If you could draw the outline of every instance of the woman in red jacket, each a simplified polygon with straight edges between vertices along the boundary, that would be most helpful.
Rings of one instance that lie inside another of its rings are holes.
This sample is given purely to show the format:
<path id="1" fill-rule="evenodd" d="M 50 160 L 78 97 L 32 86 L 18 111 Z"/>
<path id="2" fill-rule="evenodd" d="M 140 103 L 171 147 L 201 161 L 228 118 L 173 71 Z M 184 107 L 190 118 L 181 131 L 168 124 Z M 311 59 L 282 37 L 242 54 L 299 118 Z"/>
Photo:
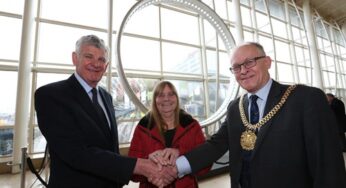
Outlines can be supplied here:
<path id="1" fill-rule="evenodd" d="M 149 155 L 158 154 L 165 149 L 172 152 L 168 154 L 170 158 L 171 164 L 174 164 L 177 157 L 184 154 L 195 147 L 205 142 L 205 138 L 200 125 L 191 115 L 180 109 L 179 102 L 179 98 L 176 90 L 173 84 L 167 81 L 161 81 L 155 88 L 153 94 L 152 108 L 150 112 L 140 120 L 135 130 L 129 151 L 129 156 L 143 158 L 149 158 Z M 194 175 L 188 175 L 176 180 L 171 184 L 166 187 L 171 188 L 197 188 L 198 184 Z M 156 187 L 148 181 L 146 177 L 142 176 L 133 176 L 132 180 L 136 182 L 140 182 L 140 188 L 152 188 Z M 201 170 L 197 175 L 205 174 L 210 168 L 209 166 L 208 168 Z"/>

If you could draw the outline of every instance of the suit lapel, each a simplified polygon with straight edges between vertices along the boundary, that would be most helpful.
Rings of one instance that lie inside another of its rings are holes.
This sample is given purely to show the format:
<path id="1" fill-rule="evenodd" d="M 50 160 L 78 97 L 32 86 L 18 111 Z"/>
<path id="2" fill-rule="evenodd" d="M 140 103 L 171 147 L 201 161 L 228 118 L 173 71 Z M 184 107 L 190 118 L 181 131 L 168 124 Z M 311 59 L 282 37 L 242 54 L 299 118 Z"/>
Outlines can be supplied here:
<path id="1" fill-rule="evenodd" d="M 273 81 L 267 100 L 264 111 L 263 116 L 263 117 L 268 114 L 268 112 L 272 110 L 275 105 L 279 103 L 284 92 L 284 91 L 283 87 L 280 87 L 280 84 L 275 81 Z M 272 122 L 275 117 L 275 116 L 272 118 L 260 128 L 260 130 L 259 132 L 258 130 L 256 143 L 252 156 L 254 156 L 256 152 L 261 145 L 262 142 L 271 126 L 272 126 Z"/>
<path id="2" fill-rule="evenodd" d="M 87 93 L 86 93 L 84 89 L 79 83 L 73 74 L 67 81 L 69 83 L 70 87 L 69 91 L 71 96 L 73 97 L 75 102 L 81 106 L 83 110 L 87 112 L 94 120 L 97 120 L 98 116 L 97 118 L 96 112 Z"/>
<path id="3" fill-rule="evenodd" d="M 73 97 L 75 102 L 79 105 L 81 106 L 82 110 L 87 112 L 87 113 L 95 122 L 95 126 L 96 126 L 101 129 L 103 133 L 108 137 L 106 138 L 110 138 L 111 135 L 110 134 L 109 127 L 106 125 L 104 125 L 97 122 L 102 122 L 100 118 L 97 114 L 96 110 L 94 107 L 90 98 L 78 81 L 73 74 L 67 81 L 69 84 L 71 86 L 69 91 L 71 96 Z"/>
<path id="4" fill-rule="evenodd" d="M 118 152 L 118 134 L 117 129 L 116 118 L 114 112 L 114 108 L 111 100 L 109 100 L 109 97 L 106 97 L 106 91 L 102 88 L 100 88 L 100 95 L 104 104 L 107 114 L 108 117 L 110 122 L 110 130 L 112 138 L 114 145 Z"/>

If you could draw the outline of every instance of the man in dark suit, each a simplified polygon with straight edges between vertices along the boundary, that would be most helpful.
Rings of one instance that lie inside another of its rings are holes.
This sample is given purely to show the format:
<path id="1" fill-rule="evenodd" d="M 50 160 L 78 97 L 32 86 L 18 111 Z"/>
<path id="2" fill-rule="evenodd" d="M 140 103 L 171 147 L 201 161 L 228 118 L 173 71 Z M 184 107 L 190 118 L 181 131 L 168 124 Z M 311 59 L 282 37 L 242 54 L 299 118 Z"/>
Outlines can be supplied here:
<path id="1" fill-rule="evenodd" d="M 337 135 L 337 128 L 336 121 L 329 107 L 323 91 L 316 88 L 300 85 L 289 86 L 280 84 L 271 79 L 268 71 L 271 66 L 271 58 L 265 54 L 262 46 L 257 43 L 245 43 L 235 48 L 231 58 L 231 71 L 242 88 L 249 92 L 229 104 L 227 117 L 218 132 L 214 135 L 203 145 L 177 159 L 176 164 L 180 176 L 192 172 L 196 172 L 219 158 L 228 150 L 229 156 L 231 183 L 232 188 L 346 188 L 346 179 L 345 166 Z M 250 98 L 255 98 L 251 102 Z M 257 97 L 250 96 L 255 94 Z"/>
<path id="2" fill-rule="evenodd" d="M 346 129 L 346 122 L 345 107 L 343 102 L 332 94 L 330 93 L 328 93 L 326 94 L 328 102 L 331 108 L 335 115 L 337 120 L 338 126 L 339 135 L 343 152 L 346 152 L 346 139 L 345 135 Z"/>
<path id="3" fill-rule="evenodd" d="M 128 183 L 133 173 L 134 174 L 144 175 L 155 184 L 161 186 L 168 182 L 163 181 L 167 179 L 173 180 L 168 173 L 159 173 L 165 170 L 147 159 L 139 159 L 126 157 L 119 154 L 118 137 L 116 120 L 111 96 L 102 88 L 97 86 L 108 66 L 108 59 L 109 52 L 103 40 L 94 35 L 82 36 L 77 42 L 75 52 L 72 53 L 72 60 L 76 68 L 75 73 L 66 80 L 53 83 L 44 86 L 38 89 L 35 93 L 35 107 L 37 114 L 38 125 L 47 142 L 51 159 L 50 166 L 50 177 L 48 186 L 53 188 L 57 187 L 66 188 L 72 187 L 89 188 L 119 188 Z"/>

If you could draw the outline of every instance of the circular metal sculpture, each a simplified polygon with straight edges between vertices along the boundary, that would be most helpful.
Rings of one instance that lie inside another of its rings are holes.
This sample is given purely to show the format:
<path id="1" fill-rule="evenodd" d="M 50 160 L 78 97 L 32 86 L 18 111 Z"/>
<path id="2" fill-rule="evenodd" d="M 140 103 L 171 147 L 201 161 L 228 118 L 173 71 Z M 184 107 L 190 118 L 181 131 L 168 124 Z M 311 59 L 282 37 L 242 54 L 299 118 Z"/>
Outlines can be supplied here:
<path id="1" fill-rule="evenodd" d="M 142 0 L 133 5 L 127 13 L 124 18 L 117 33 L 116 40 L 116 57 L 117 63 L 116 65 L 118 74 L 120 81 L 123 86 L 125 91 L 135 105 L 143 112 L 147 112 L 148 110 L 142 102 L 137 98 L 135 94 L 132 90 L 127 80 L 123 69 L 121 57 L 121 39 L 125 26 L 132 16 L 132 15 L 146 7 L 152 5 L 156 5 L 165 4 L 174 6 L 195 12 L 202 16 L 206 20 L 211 24 L 221 38 L 229 54 L 231 50 L 235 45 L 234 39 L 228 28 L 220 17 L 208 6 L 202 2 L 197 0 Z M 239 87 L 234 77 L 231 77 L 229 90 L 225 99 L 218 110 L 211 116 L 205 120 L 199 123 L 203 126 L 206 126 L 215 122 L 225 115 L 229 102 L 236 97 L 239 89 Z"/>

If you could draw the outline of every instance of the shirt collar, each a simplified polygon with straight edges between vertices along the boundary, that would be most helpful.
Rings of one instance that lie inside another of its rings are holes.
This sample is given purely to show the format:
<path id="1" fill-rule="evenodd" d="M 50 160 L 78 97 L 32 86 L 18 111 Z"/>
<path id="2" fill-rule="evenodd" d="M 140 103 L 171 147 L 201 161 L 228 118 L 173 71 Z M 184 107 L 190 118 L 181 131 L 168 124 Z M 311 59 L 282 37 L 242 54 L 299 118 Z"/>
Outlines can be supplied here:
<path id="1" fill-rule="evenodd" d="M 88 94 L 92 89 L 93 88 L 89 86 L 84 80 L 81 76 L 80 77 L 76 71 L 74 74 L 77 80 Z"/>
<path id="2" fill-rule="evenodd" d="M 269 94 L 270 89 L 273 81 L 272 79 L 269 79 L 267 83 L 263 86 L 265 87 L 263 87 L 255 93 L 248 93 L 247 95 L 248 99 L 250 96 L 255 94 L 256 95 L 260 98 L 258 99 L 261 99 L 265 101 L 266 101 Z"/>

